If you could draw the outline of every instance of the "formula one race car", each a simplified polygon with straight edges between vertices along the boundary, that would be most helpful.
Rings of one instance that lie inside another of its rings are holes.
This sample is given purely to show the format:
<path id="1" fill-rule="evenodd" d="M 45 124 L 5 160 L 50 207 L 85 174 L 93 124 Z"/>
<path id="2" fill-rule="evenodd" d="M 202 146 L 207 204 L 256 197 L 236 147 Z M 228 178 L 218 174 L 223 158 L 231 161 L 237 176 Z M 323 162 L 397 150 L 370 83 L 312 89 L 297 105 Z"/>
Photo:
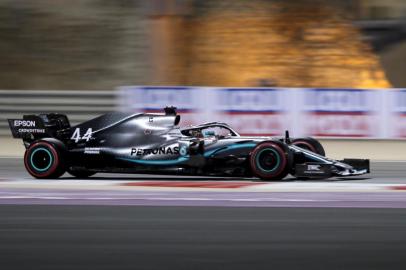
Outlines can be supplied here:
<path id="1" fill-rule="evenodd" d="M 255 137 L 247 137 L 241 136 L 225 123 L 216 122 L 182 128 L 178 127 L 180 117 L 174 107 L 166 107 L 163 114 L 116 112 L 105 114 L 71 128 L 67 115 L 60 114 L 23 115 L 23 119 L 9 119 L 9 124 L 14 138 L 22 138 L 26 148 L 24 163 L 28 173 L 37 178 L 58 178 L 67 172 L 76 177 L 88 177 L 99 172 L 120 173 L 167 174 L 249 177 L 258 177 L 264 180 L 280 180 L 289 174 L 302 178 L 326 178 L 334 176 L 351 176 L 369 173 L 369 160 L 359 159 L 346 159 L 339 161 L 326 158 L 324 149 L 318 141 L 312 138 L 304 138 L 290 139 L 287 133 L 285 138 Z"/>

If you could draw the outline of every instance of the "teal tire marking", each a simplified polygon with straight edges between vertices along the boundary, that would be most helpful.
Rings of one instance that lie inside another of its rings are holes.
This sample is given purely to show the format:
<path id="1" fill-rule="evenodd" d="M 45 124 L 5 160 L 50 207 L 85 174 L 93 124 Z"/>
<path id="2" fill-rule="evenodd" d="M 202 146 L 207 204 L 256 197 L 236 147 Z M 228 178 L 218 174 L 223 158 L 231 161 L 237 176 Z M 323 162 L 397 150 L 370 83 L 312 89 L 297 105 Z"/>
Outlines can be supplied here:
<path id="1" fill-rule="evenodd" d="M 277 169 L 280 163 L 280 159 L 279 154 L 276 150 L 268 148 L 264 148 L 266 149 L 263 149 L 257 154 L 255 158 L 256 164 L 262 171 L 268 172 L 272 172 L 276 169 Z M 264 168 L 260 165 L 259 160 L 260 155 L 265 151 L 270 151 L 274 153 L 276 155 L 277 161 L 276 165 L 271 169 L 269 170 L 264 169 Z"/>
<path id="2" fill-rule="evenodd" d="M 36 170 L 40 172 L 43 172 L 49 169 L 51 166 L 53 162 L 53 157 L 51 153 L 48 149 L 41 147 L 42 148 L 38 148 L 33 151 L 30 156 L 30 163 L 32 167 Z M 48 155 L 50 159 L 49 163 L 46 167 L 41 169 L 41 168 L 36 167 L 33 161 L 33 157 L 37 151 L 45 151 Z"/>

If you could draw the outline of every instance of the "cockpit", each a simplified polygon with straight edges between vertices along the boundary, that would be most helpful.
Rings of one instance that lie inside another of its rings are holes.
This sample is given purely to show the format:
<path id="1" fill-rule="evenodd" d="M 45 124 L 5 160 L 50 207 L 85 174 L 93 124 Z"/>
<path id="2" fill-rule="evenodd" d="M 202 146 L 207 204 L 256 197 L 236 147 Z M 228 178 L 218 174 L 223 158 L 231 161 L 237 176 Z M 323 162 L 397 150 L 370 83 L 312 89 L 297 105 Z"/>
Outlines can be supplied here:
<path id="1" fill-rule="evenodd" d="M 168 132 L 172 135 L 180 134 L 184 136 L 197 138 L 212 139 L 219 139 L 229 137 L 241 136 L 226 123 L 216 122 L 211 122 L 199 125 L 194 125 L 181 128 L 177 127 L 180 121 L 180 115 L 177 116 L 176 107 L 167 107 L 163 110 L 165 110 L 165 116 L 175 116 L 175 117 L 172 129 Z"/>
<path id="2" fill-rule="evenodd" d="M 234 136 L 239 136 L 239 134 L 226 124 L 224 123 L 220 123 L 214 122 L 212 123 L 208 123 L 200 125 L 186 127 L 181 129 L 181 133 L 186 136 L 189 136 L 199 138 L 203 138 L 216 137 L 217 139 L 229 137 Z"/>

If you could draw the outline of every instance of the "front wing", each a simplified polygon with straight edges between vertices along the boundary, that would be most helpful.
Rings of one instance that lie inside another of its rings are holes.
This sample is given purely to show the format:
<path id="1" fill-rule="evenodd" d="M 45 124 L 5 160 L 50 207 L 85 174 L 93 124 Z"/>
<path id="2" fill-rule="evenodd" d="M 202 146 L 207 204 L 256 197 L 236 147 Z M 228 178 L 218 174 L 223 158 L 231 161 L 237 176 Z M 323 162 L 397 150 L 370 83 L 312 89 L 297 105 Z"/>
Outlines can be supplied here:
<path id="1" fill-rule="evenodd" d="M 295 164 L 295 176 L 298 177 L 325 178 L 336 176 L 340 177 L 351 176 L 355 176 L 365 174 L 370 172 L 370 165 L 368 159 L 346 159 L 338 161 L 332 161 L 328 163 L 312 162 L 308 162 L 301 164 Z"/>

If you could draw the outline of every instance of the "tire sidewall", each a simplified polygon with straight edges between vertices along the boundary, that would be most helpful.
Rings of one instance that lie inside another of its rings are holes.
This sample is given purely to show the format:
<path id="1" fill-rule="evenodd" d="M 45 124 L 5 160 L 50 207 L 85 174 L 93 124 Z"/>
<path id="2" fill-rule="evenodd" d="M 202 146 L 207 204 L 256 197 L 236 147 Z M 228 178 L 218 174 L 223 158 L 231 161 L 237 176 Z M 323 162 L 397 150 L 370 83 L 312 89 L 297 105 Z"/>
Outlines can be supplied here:
<path id="1" fill-rule="evenodd" d="M 29 174 L 37 178 L 51 178 L 55 177 L 56 178 L 63 174 L 64 172 L 62 158 L 62 154 L 60 150 L 54 145 L 48 142 L 44 141 L 38 141 L 31 144 L 25 152 L 24 159 L 24 163 L 25 167 Z M 32 163 L 32 156 L 38 149 L 44 149 L 48 151 L 52 158 L 52 162 L 46 170 L 42 171 L 38 171 Z"/>
<path id="2" fill-rule="evenodd" d="M 301 147 L 300 145 L 304 145 L 306 147 L 305 149 L 315 153 L 317 153 L 317 151 L 314 145 L 309 142 L 305 140 L 300 139 L 296 141 L 292 143 L 292 144 L 296 146 Z"/>
<path id="3" fill-rule="evenodd" d="M 286 151 L 285 147 L 282 146 L 276 142 L 264 142 L 259 144 L 255 147 L 251 153 L 250 158 L 250 166 L 252 171 L 254 175 L 263 179 L 277 179 L 282 178 L 287 175 L 285 173 L 289 164 L 289 162 Z M 262 151 L 268 149 L 269 149 L 277 153 L 280 160 L 278 166 L 270 172 L 267 172 L 260 168 L 257 163 L 257 155 L 261 153 Z"/>
<path id="4" fill-rule="evenodd" d="M 324 148 L 321 143 L 317 140 L 313 138 L 309 137 L 305 137 L 307 138 L 301 138 L 295 139 L 292 141 L 292 145 L 296 145 L 296 146 L 300 147 L 300 145 L 305 145 L 308 150 L 319 155 L 324 156 L 325 156 L 325 152 Z"/>

